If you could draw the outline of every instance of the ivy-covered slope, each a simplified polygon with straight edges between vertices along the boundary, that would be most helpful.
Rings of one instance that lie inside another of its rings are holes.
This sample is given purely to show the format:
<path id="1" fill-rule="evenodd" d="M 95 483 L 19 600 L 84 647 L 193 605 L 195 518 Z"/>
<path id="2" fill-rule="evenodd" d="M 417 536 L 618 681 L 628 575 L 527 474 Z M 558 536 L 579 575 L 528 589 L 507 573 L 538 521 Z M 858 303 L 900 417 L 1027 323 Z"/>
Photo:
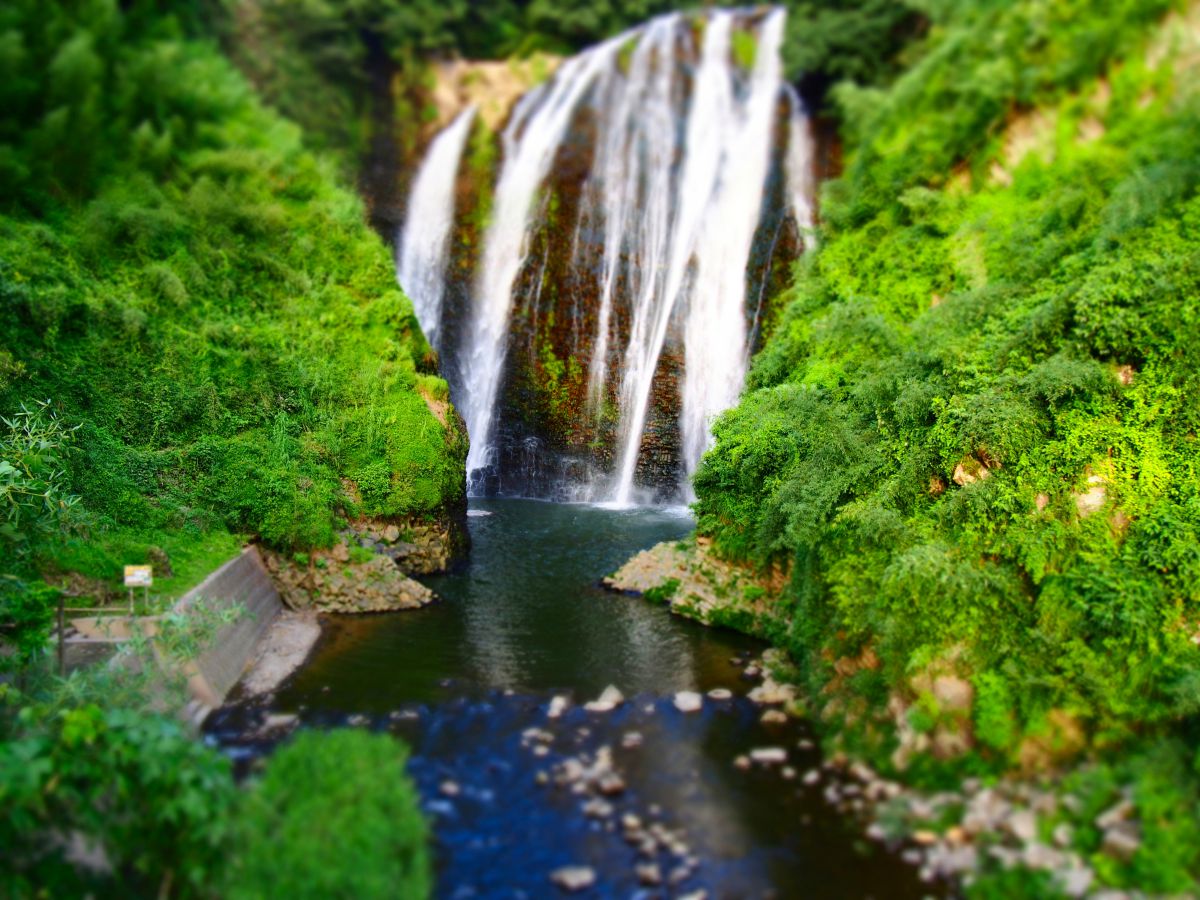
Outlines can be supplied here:
<path id="1" fill-rule="evenodd" d="M 826 711 L 863 750 L 885 762 L 896 748 L 895 697 L 913 729 L 931 731 L 945 715 L 915 675 L 949 671 L 970 683 L 974 700 L 964 729 L 973 767 L 1043 766 L 1055 758 L 1188 727 L 1200 704 L 1200 326 L 1200 14 L 1159 0 L 1020 0 L 1014 3 L 924 3 L 934 25 L 907 72 L 886 90 L 841 92 L 849 154 L 845 175 L 824 192 L 824 246 L 804 263 L 774 335 L 756 361 L 744 400 L 716 425 L 717 442 L 697 478 L 699 528 L 732 557 L 789 562 L 793 577 L 770 628 L 802 664 Z"/>
<path id="2" fill-rule="evenodd" d="M 243 80 L 210 44 L 194 38 L 153 3 L 82 2 L 50 5 L 20 0 L 0 8 L 0 327 L 0 413 L 11 416 L 25 404 L 49 400 L 62 423 L 77 428 L 67 474 L 82 502 L 72 511 L 73 540 L 31 543 L 27 533 L 0 541 L 0 569 L 68 569 L 106 577 L 153 543 L 186 552 L 228 531 L 256 535 L 281 549 L 328 545 L 340 516 L 426 514 L 462 499 L 465 438 L 451 409 L 445 426 L 434 413 L 448 395 L 407 300 L 396 287 L 387 249 L 366 225 L 356 196 L 338 186 L 330 165 L 302 148 L 298 130 L 261 106 Z"/>

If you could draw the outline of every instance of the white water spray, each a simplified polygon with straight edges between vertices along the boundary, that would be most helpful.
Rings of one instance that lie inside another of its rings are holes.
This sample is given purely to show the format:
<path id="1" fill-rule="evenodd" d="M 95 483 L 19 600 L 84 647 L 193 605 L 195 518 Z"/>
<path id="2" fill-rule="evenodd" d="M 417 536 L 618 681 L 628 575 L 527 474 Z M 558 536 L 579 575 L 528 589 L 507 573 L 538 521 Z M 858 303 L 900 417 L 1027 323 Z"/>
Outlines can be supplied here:
<path id="1" fill-rule="evenodd" d="M 732 56 L 733 13 L 715 11 L 709 19 L 693 87 L 671 231 L 672 235 L 661 295 L 652 303 L 636 307 L 622 386 L 622 443 L 615 493 L 616 503 L 629 503 L 633 497 L 636 464 L 646 420 L 652 383 L 671 316 L 677 305 L 683 307 L 685 367 L 680 420 L 684 464 L 690 476 L 706 446 L 709 418 L 734 403 L 744 379 L 748 349 L 744 314 L 746 269 L 761 209 L 772 144 L 774 110 L 782 85 L 778 53 L 784 28 L 784 12 L 776 10 L 767 16 L 758 34 L 754 66 L 747 84 L 739 85 Z"/>
<path id="2" fill-rule="evenodd" d="M 744 380 L 752 336 L 747 327 L 747 273 L 773 161 L 782 167 L 787 205 L 804 235 L 811 229 L 811 140 L 799 101 L 783 81 L 779 55 L 785 13 L 713 10 L 698 28 L 694 16 L 668 15 L 589 50 L 564 64 L 551 81 L 526 94 L 515 108 L 502 135 L 502 162 L 459 356 L 462 379 L 457 396 L 472 440 L 466 467 L 473 477 L 497 460 L 496 427 L 516 284 L 529 260 L 531 238 L 545 220 L 545 185 L 575 121 L 586 122 L 594 141 L 575 221 L 563 223 L 560 243 L 582 277 L 594 276 L 597 297 L 587 370 L 589 415 L 598 422 L 611 390 L 618 406 L 613 474 L 574 495 L 621 504 L 633 502 L 640 453 L 665 344 L 683 350 L 679 422 L 683 468 L 690 477 L 708 444 L 712 417 L 735 402 Z M 790 101 L 790 120 L 781 128 L 778 112 L 782 101 Z M 573 348 L 577 353 L 582 316 L 575 315 Z M 775 140 L 787 130 L 786 156 Z M 752 59 L 746 59 L 745 41 L 752 41 Z M 542 278 L 530 290 L 541 296 Z"/>
<path id="3" fill-rule="evenodd" d="M 410 191 L 407 211 L 397 255 L 397 277 L 402 288 L 412 300 L 419 323 L 431 346 L 440 352 L 441 307 L 445 289 L 449 241 L 454 222 L 455 183 L 464 147 L 476 110 L 472 106 L 462 112 L 431 144 Z"/>
<path id="4" fill-rule="evenodd" d="M 502 136 L 504 162 L 494 195 L 492 219 L 485 234 L 483 262 L 475 288 L 475 297 L 462 358 L 463 373 L 462 406 L 470 440 L 467 464 L 468 475 L 486 466 L 491 458 L 496 402 L 506 355 L 506 342 L 514 282 L 528 251 L 530 232 L 535 219 L 536 195 L 548 172 L 579 101 L 616 54 L 617 43 L 612 40 L 568 61 L 551 82 L 530 92 L 519 101 Z"/>

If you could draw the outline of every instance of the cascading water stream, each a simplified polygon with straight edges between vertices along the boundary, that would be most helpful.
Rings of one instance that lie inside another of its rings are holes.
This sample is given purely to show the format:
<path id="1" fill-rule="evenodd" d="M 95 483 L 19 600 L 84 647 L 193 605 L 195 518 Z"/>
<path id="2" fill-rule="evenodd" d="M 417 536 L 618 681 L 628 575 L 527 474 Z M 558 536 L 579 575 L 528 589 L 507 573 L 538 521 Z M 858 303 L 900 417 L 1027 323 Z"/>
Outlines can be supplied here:
<path id="1" fill-rule="evenodd" d="M 591 436 L 572 440 L 594 449 L 604 435 L 606 450 L 559 495 L 628 506 L 638 494 L 648 432 L 659 434 L 657 455 L 678 453 L 677 463 L 655 462 L 659 479 L 679 478 L 676 496 L 690 493 L 688 482 L 709 442 L 711 418 L 735 403 L 742 388 L 771 262 L 786 215 L 807 236 L 812 226 L 811 140 L 799 98 L 783 79 L 780 57 L 785 12 L 774 10 L 712 10 L 704 15 L 666 15 L 569 59 L 551 80 L 522 96 L 501 135 L 501 165 L 457 347 L 440 348 L 441 289 L 428 283 L 445 277 L 448 226 L 457 168 L 471 113 L 466 113 L 436 139 L 415 183 L 400 257 L 401 280 L 437 350 L 454 358 L 449 373 L 471 440 L 467 469 L 473 494 L 506 465 L 530 472 L 553 473 L 540 459 L 530 463 L 528 426 L 498 431 L 505 404 L 513 401 L 509 365 L 577 367 L 580 391 L 568 412 L 571 427 Z M 528 341 L 526 354 L 510 362 L 509 346 L 514 340 Z M 666 452 L 661 449 L 664 427 L 671 431 Z M 664 426 L 664 415 L 674 416 L 677 426 Z"/>
<path id="2" fill-rule="evenodd" d="M 491 456 L 496 402 L 506 355 L 507 326 L 513 299 L 513 284 L 529 249 L 529 234 L 535 211 L 535 197 L 551 165 L 578 103 L 600 72 L 611 65 L 619 46 L 615 39 L 567 62 L 551 82 L 525 95 L 517 105 L 502 136 L 504 162 L 494 195 L 492 219 L 485 236 L 483 262 L 476 285 L 473 309 L 462 356 L 463 386 L 460 403 L 471 441 L 467 460 L 468 480 L 487 465 Z"/>
<path id="3" fill-rule="evenodd" d="M 674 305 L 683 306 L 685 367 L 681 414 L 683 457 L 688 476 L 693 472 L 705 448 L 710 417 L 734 404 L 744 379 L 749 350 L 744 313 L 746 269 L 760 213 L 772 145 L 773 111 L 782 87 L 779 51 L 783 33 L 784 12 L 777 10 L 768 15 L 760 28 L 750 82 L 739 89 L 732 56 L 733 13 L 714 13 L 708 22 L 689 115 L 666 280 L 651 328 L 641 333 L 635 324 L 634 336 L 649 335 L 645 343 L 630 342 L 622 393 L 626 424 L 614 499 L 619 505 L 632 501 L 635 470 L 655 368 Z"/>
<path id="4" fill-rule="evenodd" d="M 440 353 L 441 311 L 446 282 L 447 257 L 454 220 L 455 183 L 464 147 L 476 112 L 473 106 L 463 111 L 432 143 L 413 183 L 401 238 L 397 243 L 397 275 L 400 285 L 412 300 L 419 323 L 431 346 Z"/>
<path id="5" fill-rule="evenodd" d="M 788 199 L 791 214 L 804 238 L 806 251 L 815 247 L 815 214 L 813 200 L 815 194 L 813 148 L 813 143 L 809 135 L 804 105 L 799 95 L 791 85 L 785 85 L 785 92 L 789 102 L 788 145 L 785 159 Z"/>

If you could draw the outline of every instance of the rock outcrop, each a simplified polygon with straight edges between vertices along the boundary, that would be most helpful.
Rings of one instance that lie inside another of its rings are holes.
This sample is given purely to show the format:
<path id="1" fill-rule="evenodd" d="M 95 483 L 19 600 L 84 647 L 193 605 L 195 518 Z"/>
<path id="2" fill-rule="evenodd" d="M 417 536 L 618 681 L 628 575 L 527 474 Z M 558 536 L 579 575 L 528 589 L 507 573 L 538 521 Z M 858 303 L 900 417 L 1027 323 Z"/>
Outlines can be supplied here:
<path id="1" fill-rule="evenodd" d="M 420 608 L 436 599 L 431 590 L 406 575 L 394 559 L 366 548 L 341 542 L 329 550 L 297 555 L 290 559 L 273 552 L 264 553 L 267 567 L 285 604 L 292 610 L 337 613 L 368 613 Z"/>
<path id="2" fill-rule="evenodd" d="M 756 620 L 772 615 L 771 604 L 765 602 L 766 597 L 780 589 L 787 576 L 783 569 L 776 568 L 764 576 L 752 569 L 724 560 L 717 556 L 708 540 L 702 537 L 689 542 L 664 542 L 633 557 L 615 573 L 603 579 L 603 584 L 612 590 L 641 594 L 652 600 L 666 603 L 673 612 L 713 625 L 733 625 L 740 630 L 753 632 Z"/>
<path id="3" fill-rule="evenodd" d="M 444 573 L 461 549 L 462 530 L 449 521 L 412 521 L 402 524 L 367 519 L 352 523 L 343 537 L 392 560 L 403 573 L 410 576 Z"/>

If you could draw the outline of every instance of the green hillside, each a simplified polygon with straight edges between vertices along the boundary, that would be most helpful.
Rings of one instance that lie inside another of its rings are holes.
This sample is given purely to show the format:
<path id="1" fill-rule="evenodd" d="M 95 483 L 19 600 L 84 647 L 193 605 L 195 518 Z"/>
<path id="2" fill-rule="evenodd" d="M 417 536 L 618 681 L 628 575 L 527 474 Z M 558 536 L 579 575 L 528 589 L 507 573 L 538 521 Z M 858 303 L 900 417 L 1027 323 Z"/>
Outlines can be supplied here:
<path id="1" fill-rule="evenodd" d="M 801 266 L 780 323 L 754 364 L 749 391 L 716 427 L 717 443 L 696 480 L 700 526 L 730 557 L 789 565 L 791 582 L 764 628 L 791 650 L 837 743 L 930 785 L 954 774 L 1042 770 L 1123 747 L 1118 779 L 1139 779 L 1151 832 L 1131 868 L 1112 878 L 1154 890 L 1194 889 L 1197 795 L 1190 740 L 1200 701 L 1200 400 L 1200 109 L 1197 8 L 1172 12 L 1167 2 L 927 4 L 934 23 L 908 71 L 888 89 L 839 93 L 849 145 L 845 175 L 824 189 L 824 245 Z M 970 712 L 941 708 L 929 686 L 931 674 L 969 682 Z M 897 752 L 902 732 L 960 737 L 914 756 Z M 1154 832 L 1153 811 L 1165 805 L 1187 814 Z"/>
<path id="2" fill-rule="evenodd" d="M 70 541 L 39 542 L 36 530 L 17 526 L 0 546 L 6 570 L 76 571 L 107 578 L 154 544 L 187 556 L 206 546 L 218 555 L 229 552 L 228 532 L 256 537 L 283 549 L 329 545 L 341 517 L 429 515 L 462 500 L 465 439 L 453 422 L 444 429 L 426 403 L 447 397 L 409 304 L 395 284 L 389 252 L 364 223 L 360 200 L 337 184 L 331 165 L 302 148 L 299 131 L 264 108 L 217 50 L 147 3 L 123 13 L 107 2 L 54 7 L 22 1 L 0 11 L 0 199 L 0 409 L 9 416 L 48 400 L 46 411 L 73 433 L 63 489 L 81 499 L 69 513 Z"/>

